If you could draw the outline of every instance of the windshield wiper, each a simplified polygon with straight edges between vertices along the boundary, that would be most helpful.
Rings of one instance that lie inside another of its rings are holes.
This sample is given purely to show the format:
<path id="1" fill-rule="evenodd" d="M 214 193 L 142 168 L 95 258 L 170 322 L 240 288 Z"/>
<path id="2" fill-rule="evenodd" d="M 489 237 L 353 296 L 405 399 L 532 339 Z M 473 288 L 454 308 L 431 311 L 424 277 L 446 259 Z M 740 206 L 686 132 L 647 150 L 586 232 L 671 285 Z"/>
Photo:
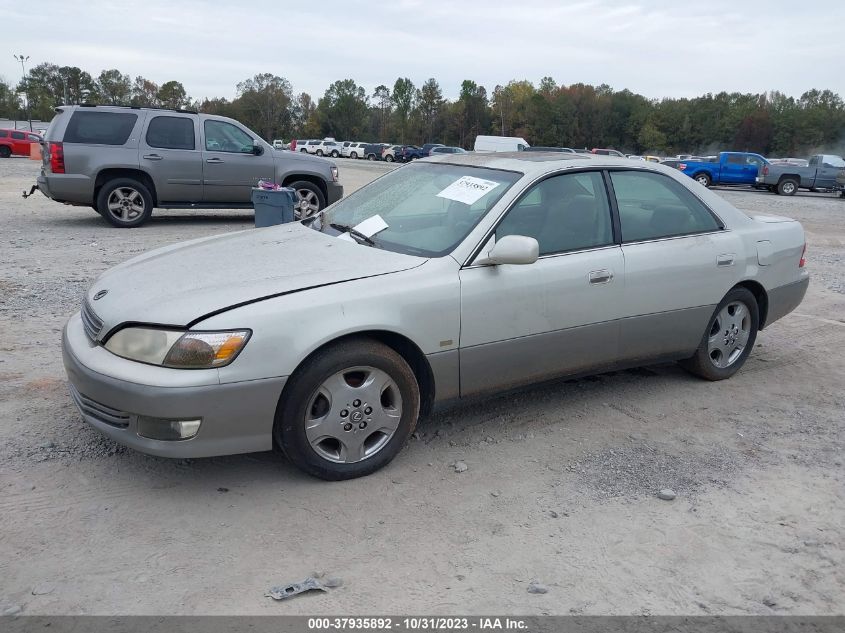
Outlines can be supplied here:
<path id="1" fill-rule="evenodd" d="M 353 227 L 341 224 L 335 223 L 330 223 L 329 226 L 334 229 L 343 232 L 347 232 L 351 235 L 372 246 L 377 246 L 374 240 L 357 230 Z"/>

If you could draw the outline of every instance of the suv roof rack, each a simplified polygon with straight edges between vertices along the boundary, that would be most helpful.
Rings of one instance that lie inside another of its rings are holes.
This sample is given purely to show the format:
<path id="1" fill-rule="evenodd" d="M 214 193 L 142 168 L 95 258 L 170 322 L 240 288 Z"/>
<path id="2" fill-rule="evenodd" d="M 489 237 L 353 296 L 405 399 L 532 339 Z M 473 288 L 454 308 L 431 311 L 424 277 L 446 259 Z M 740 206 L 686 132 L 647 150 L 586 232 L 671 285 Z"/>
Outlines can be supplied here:
<path id="1" fill-rule="evenodd" d="M 143 109 L 154 110 L 169 111 L 190 114 L 199 114 L 198 111 L 185 109 L 166 108 L 162 107 L 144 106 L 120 105 L 101 104 L 85 103 L 77 104 L 81 107 L 92 108 L 100 107 L 117 108 L 121 108 L 139 110 Z"/>

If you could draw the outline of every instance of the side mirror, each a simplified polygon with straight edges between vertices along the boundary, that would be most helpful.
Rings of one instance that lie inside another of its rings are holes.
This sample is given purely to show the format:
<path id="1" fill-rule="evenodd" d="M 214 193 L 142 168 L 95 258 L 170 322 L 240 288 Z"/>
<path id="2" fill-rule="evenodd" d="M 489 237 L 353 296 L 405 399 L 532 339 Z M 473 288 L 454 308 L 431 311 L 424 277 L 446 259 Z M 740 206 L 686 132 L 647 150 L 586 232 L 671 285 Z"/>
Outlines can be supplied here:
<path id="1" fill-rule="evenodd" d="M 264 152 L 264 148 L 262 143 L 259 140 L 255 139 L 253 141 L 252 153 L 257 156 L 261 156 Z"/>
<path id="2" fill-rule="evenodd" d="M 495 244 L 485 255 L 483 251 L 473 263 L 477 265 L 500 265 L 507 264 L 520 265 L 531 264 L 537 261 L 539 254 L 539 245 L 536 239 L 530 237 L 518 235 L 507 235 L 498 240 Z"/>

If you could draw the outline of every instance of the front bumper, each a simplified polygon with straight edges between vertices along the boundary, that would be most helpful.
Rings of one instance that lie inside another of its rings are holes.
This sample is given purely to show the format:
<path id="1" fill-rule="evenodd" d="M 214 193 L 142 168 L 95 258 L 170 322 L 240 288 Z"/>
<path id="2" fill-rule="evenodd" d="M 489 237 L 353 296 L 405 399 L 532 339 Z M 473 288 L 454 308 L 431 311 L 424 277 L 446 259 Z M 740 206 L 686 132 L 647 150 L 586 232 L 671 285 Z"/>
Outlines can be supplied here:
<path id="1" fill-rule="evenodd" d="M 343 187 L 340 183 L 332 182 L 328 182 L 327 185 L 327 205 L 333 204 L 339 200 L 343 197 Z"/>
<path id="2" fill-rule="evenodd" d="M 74 314 L 64 328 L 62 341 L 63 359 L 73 398 L 86 422 L 118 443 L 151 455 L 175 458 L 203 457 L 272 450 L 272 430 L 276 407 L 287 377 L 220 384 L 217 370 L 177 370 L 150 366 L 117 357 L 86 337 L 79 314 Z M 166 419 L 203 419 L 197 435 L 187 440 L 167 441 L 149 439 L 138 435 L 138 416 Z M 137 381 L 130 378 L 133 373 L 137 375 Z"/>

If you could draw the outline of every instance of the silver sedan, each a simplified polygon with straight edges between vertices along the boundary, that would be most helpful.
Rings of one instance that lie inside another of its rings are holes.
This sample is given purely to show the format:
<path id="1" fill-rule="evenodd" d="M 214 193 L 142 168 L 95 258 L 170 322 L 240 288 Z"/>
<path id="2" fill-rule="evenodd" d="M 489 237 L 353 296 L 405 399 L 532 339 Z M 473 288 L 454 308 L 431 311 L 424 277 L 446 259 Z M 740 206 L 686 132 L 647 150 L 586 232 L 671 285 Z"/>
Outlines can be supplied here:
<path id="1" fill-rule="evenodd" d="M 604 156 L 518 153 L 453 155 L 419 161 L 387 174 L 315 216 L 297 223 L 195 240 L 143 254 L 103 274 L 87 292 L 81 312 L 71 317 L 63 333 L 64 360 L 72 395 L 85 421 L 115 440 L 143 452 L 170 457 L 200 457 L 280 448 L 295 465 L 320 478 L 340 480 L 369 474 L 390 462 L 405 444 L 420 418 L 441 403 L 558 377 L 673 360 L 708 381 L 730 378 L 751 354 L 757 332 L 796 308 L 808 286 L 803 227 L 786 217 L 746 215 L 680 172 L 654 164 Z"/>

